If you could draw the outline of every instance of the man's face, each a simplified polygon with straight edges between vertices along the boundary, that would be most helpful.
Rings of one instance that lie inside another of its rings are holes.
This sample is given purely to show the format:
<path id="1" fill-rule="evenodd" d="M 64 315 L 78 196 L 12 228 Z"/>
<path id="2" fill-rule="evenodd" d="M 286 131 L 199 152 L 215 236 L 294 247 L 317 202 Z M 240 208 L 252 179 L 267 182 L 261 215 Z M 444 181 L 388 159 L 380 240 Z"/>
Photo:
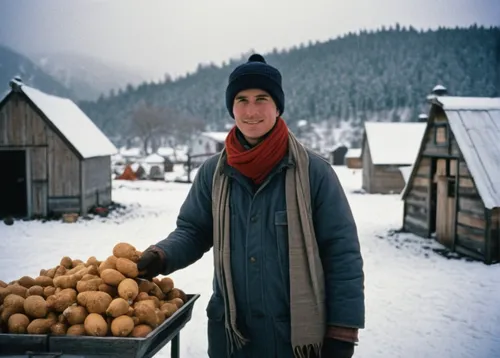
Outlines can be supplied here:
<path id="1" fill-rule="evenodd" d="M 261 137 L 265 135 L 274 125 L 279 114 L 279 112 L 271 96 L 265 91 L 258 89 L 250 89 L 239 92 L 235 97 L 233 107 L 233 112 L 236 125 L 250 144 L 254 145 L 258 143 Z"/>

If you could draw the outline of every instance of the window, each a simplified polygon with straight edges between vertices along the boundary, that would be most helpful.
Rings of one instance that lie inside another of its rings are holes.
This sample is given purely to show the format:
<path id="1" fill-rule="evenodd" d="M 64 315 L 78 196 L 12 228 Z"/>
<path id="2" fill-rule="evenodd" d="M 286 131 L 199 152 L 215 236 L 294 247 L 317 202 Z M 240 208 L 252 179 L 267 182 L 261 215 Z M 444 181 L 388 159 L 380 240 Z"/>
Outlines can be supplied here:
<path id="1" fill-rule="evenodd" d="M 438 123 L 440 124 L 435 124 L 434 141 L 435 144 L 439 146 L 444 146 L 448 145 L 448 127 L 446 123 Z"/>

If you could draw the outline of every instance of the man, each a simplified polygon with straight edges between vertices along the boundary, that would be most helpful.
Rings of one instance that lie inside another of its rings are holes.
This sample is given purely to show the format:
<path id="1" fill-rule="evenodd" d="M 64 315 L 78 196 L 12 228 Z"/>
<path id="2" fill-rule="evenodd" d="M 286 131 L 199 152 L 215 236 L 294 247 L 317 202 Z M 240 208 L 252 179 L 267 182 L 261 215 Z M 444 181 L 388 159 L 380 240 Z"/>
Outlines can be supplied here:
<path id="1" fill-rule="evenodd" d="M 231 73 L 226 91 L 226 106 L 236 125 L 228 134 L 223 152 L 209 159 L 201 166 L 190 191 L 179 212 L 176 229 L 165 239 L 145 250 L 138 267 L 143 277 L 150 278 L 160 274 L 168 275 L 195 262 L 213 247 L 214 257 L 213 293 L 207 306 L 208 326 L 208 355 L 212 358 L 259 358 L 352 357 L 359 329 L 364 327 L 364 272 L 356 226 L 343 190 L 331 166 L 321 158 L 299 144 L 281 117 L 285 103 L 280 71 L 268 64 L 261 55 L 255 54 Z"/>

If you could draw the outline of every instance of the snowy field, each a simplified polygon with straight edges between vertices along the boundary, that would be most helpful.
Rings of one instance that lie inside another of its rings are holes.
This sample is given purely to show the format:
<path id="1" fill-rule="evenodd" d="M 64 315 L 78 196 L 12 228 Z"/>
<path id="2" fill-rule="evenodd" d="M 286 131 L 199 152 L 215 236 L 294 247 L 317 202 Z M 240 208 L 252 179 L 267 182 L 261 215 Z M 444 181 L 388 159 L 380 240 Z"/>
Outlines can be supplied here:
<path id="1" fill-rule="evenodd" d="M 355 352 L 355 358 L 399 357 L 414 358 L 442 357 L 463 358 L 487 358 L 500 357 L 500 265 L 490 266 L 461 259 L 447 259 L 433 250 L 439 244 L 408 234 L 393 233 L 401 226 L 402 204 L 398 195 L 364 195 L 360 193 L 361 174 L 339 166 L 336 170 L 345 188 L 357 222 L 365 263 L 366 285 L 366 328 L 360 332 L 360 343 Z M 122 240 L 131 243 L 141 250 L 163 238 L 174 228 L 177 212 L 189 189 L 189 184 L 154 182 L 133 182 L 113 181 L 113 199 L 127 208 L 105 219 L 82 220 L 73 224 L 57 222 L 17 222 L 12 226 L 0 225 L 0 279 L 8 282 L 24 275 L 37 276 L 41 268 L 55 267 L 64 255 L 85 260 L 92 255 L 102 260 L 110 255 L 114 245 Z M 213 270 L 211 251 L 199 261 L 190 267 L 171 275 L 178 287 L 189 293 L 201 293 L 201 298 L 196 302 L 192 319 L 181 333 L 181 358 L 206 358 L 206 318 L 205 309 L 210 295 Z M 170 357 L 170 348 L 168 344 L 156 357 Z"/>

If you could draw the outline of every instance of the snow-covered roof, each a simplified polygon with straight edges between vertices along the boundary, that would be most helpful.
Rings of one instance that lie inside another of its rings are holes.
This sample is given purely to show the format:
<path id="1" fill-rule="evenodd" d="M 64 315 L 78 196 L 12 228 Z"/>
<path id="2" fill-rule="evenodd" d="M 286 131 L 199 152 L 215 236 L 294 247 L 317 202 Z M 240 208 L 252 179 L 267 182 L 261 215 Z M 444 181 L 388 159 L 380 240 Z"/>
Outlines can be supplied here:
<path id="1" fill-rule="evenodd" d="M 416 122 L 365 122 L 365 132 L 369 147 L 371 159 L 374 165 L 412 165 L 417 157 L 421 141 L 426 127 L 426 123 Z"/>
<path id="2" fill-rule="evenodd" d="M 482 97 L 469 97 L 447 96 L 436 96 L 432 102 L 440 106 L 445 110 L 464 110 L 479 111 L 500 110 L 500 98 Z"/>
<path id="3" fill-rule="evenodd" d="M 226 138 L 228 134 L 228 132 L 204 132 L 200 134 L 202 135 L 209 138 L 221 143 L 224 143 Z"/>
<path id="4" fill-rule="evenodd" d="M 359 158 L 361 157 L 362 149 L 360 148 L 349 148 L 345 156 L 345 158 Z"/>
<path id="5" fill-rule="evenodd" d="M 84 159 L 95 157 L 112 155 L 117 153 L 117 149 L 112 143 L 92 121 L 74 102 L 69 99 L 47 94 L 34 88 L 18 83 L 22 91 L 57 129 L 71 144 L 80 155 Z"/>
<path id="6" fill-rule="evenodd" d="M 433 88 L 433 91 L 446 90 L 446 89 L 447 88 L 442 85 L 439 84 L 437 85 Z"/>
<path id="7" fill-rule="evenodd" d="M 163 164 L 165 160 L 162 156 L 156 153 L 153 153 L 145 158 L 144 161 L 145 163 L 152 164 Z"/>
<path id="8" fill-rule="evenodd" d="M 482 111 L 464 110 L 447 110 L 446 113 L 450 127 L 458 144 L 475 184 L 479 194 L 483 200 L 485 207 L 489 209 L 496 207 L 500 207 L 500 108 L 497 110 L 486 110 Z"/>

